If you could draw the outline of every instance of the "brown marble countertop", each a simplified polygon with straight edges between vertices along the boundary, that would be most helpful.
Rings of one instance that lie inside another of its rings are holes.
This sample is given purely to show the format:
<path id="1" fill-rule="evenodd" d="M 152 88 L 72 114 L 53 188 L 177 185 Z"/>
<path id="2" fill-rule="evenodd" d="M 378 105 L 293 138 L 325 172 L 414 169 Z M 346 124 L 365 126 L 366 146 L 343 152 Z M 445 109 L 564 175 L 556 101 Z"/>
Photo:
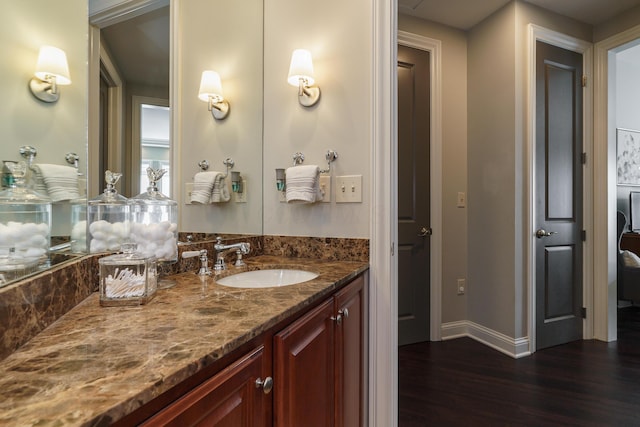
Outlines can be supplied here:
<path id="1" fill-rule="evenodd" d="M 214 277 L 202 278 L 192 273 L 176 274 L 177 286 L 159 291 L 149 304 L 136 307 L 100 307 L 98 294 L 93 294 L 18 350 L 0 362 L 0 425 L 40 426 L 104 425 L 123 417 L 275 325 L 329 294 L 367 269 L 367 263 L 260 256 L 246 260 L 249 269 L 288 266 L 316 272 L 320 276 L 310 281 L 280 288 L 240 289 L 217 285 Z"/>

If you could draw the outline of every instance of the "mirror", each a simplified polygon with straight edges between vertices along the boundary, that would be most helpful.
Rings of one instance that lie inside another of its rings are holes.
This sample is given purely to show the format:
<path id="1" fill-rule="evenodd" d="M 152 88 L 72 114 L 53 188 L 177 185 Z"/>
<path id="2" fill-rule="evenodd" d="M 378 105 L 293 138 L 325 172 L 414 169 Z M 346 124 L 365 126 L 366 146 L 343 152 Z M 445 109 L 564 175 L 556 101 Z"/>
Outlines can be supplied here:
<path id="1" fill-rule="evenodd" d="M 0 63 L 0 89 L 4 95 L 4 101 L 0 107 L 0 161 L 11 161 L 26 160 L 19 153 L 21 146 L 31 146 L 38 150 L 32 164 L 48 164 L 61 165 L 73 168 L 77 164 L 79 195 L 84 196 L 86 192 L 87 154 L 87 107 L 88 103 L 87 82 L 87 32 L 86 21 L 87 7 L 86 0 L 71 0 L 56 4 L 35 0 L 3 3 L 3 12 L 0 18 L 0 39 L 3 43 L 5 60 Z M 71 82 L 69 85 L 59 85 L 59 98 L 57 102 L 48 103 L 39 100 L 29 91 L 29 81 L 34 74 L 40 48 L 45 45 L 51 45 L 63 50 L 66 54 Z M 52 205 L 52 236 L 69 236 L 71 225 L 69 201 L 59 201 Z"/>

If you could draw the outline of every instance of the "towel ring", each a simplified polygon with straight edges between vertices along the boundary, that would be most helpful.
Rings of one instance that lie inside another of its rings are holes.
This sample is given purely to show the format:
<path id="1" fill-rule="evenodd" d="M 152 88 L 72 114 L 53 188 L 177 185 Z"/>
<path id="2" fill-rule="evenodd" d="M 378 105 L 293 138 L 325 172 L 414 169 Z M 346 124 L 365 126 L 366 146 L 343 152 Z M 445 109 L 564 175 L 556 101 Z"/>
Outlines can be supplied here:
<path id="1" fill-rule="evenodd" d="M 338 157 L 338 153 L 336 151 L 332 150 L 328 150 L 325 156 L 328 165 L 327 169 L 320 170 L 320 173 L 330 173 L 331 171 L 331 163 L 335 161 Z"/>
<path id="2" fill-rule="evenodd" d="M 229 172 L 229 170 L 233 168 L 235 163 L 233 159 L 231 158 L 226 158 L 223 162 L 223 163 L 226 167 L 226 172 L 224 176 L 225 178 L 228 176 Z"/>

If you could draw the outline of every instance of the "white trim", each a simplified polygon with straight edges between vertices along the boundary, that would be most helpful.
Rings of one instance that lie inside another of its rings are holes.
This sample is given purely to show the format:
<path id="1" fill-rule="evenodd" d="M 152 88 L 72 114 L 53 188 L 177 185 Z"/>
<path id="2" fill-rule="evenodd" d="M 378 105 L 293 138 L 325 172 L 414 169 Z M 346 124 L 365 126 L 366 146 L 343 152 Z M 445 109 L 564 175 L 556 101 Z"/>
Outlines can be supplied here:
<path id="1" fill-rule="evenodd" d="M 519 358 L 531 355 L 529 350 L 530 344 L 528 338 L 513 338 L 470 321 L 457 321 L 442 324 L 442 340 L 454 339 L 462 337 L 469 337 L 505 354 L 514 358 Z"/>
<path id="2" fill-rule="evenodd" d="M 594 147 L 594 186 L 593 190 L 594 228 L 594 322 L 594 338 L 605 341 L 617 340 L 617 330 L 616 307 L 617 303 L 616 256 L 616 187 L 614 167 L 615 163 L 614 157 L 609 155 L 609 129 L 608 86 L 609 52 L 640 37 L 640 24 L 595 44 L 593 133 L 594 140 L 598 142 Z"/>
<path id="3" fill-rule="evenodd" d="M 370 317 L 369 412 L 369 426 L 392 427 L 398 424 L 398 379 L 397 368 L 398 362 L 397 317 L 397 260 L 395 248 L 397 240 L 397 205 L 396 177 L 397 121 L 395 117 L 397 109 L 396 53 L 397 33 L 397 0 L 371 0 L 372 19 L 371 86 L 371 128 L 372 142 L 370 171 L 372 171 L 371 196 L 372 206 L 370 218 Z"/>
<path id="4" fill-rule="evenodd" d="M 182 129 L 181 100 L 182 100 L 181 71 L 182 58 L 179 47 L 181 31 L 180 8 L 181 0 L 171 0 L 170 15 L 170 56 L 169 85 L 170 115 L 170 132 L 171 136 L 170 157 L 172 162 L 171 167 L 174 179 L 171 180 L 171 193 L 174 199 L 178 199 L 179 194 L 183 201 L 178 203 L 179 209 L 179 217 L 178 230 L 183 230 L 182 218 L 181 211 L 187 199 L 188 195 L 181 191 L 181 179 L 182 173 L 180 129 Z"/>
<path id="5" fill-rule="evenodd" d="M 435 232 L 430 237 L 430 340 L 437 341 L 441 339 L 442 283 L 442 245 L 443 239 L 442 216 L 442 74 L 442 50 L 441 41 L 402 31 L 398 31 L 398 44 L 426 51 L 431 54 L 430 69 L 431 74 L 430 83 L 431 102 L 430 145 L 430 226 Z"/>
<path id="6" fill-rule="evenodd" d="M 139 16 L 170 4 L 170 0 L 122 0 L 117 4 L 112 4 L 101 10 L 93 10 L 98 1 L 90 1 L 89 8 L 89 20 L 91 24 L 99 28 L 103 28 Z"/>
<path id="7" fill-rule="evenodd" d="M 536 88 L 535 70 L 536 62 L 536 41 L 542 41 L 583 55 L 583 72 L 587 77 L 587 82 L 592 81 L 592 44 L 533 24 L 528 24 L 527 106 L 527 131 L 525 155 L 527 160 L 524 179 L 526 180 L 525 211 L 528 226 L 525 233 L 525 257 L 528 261 L 526 269 L 528 303 L 527 329 L 529 338 L 529 353 L 535 352 L 536 320 L 535 273 L 536 269 L 534 232 L 536 228 L 535 219 L 535 182 L 534 178 L 535 166 L 535 128 L 536 118 L 535 114 Z M 592 192 L 593 162 L 593 138 L 591 122 L 593 103 L 591 93 L 592 85 L 588 84 L 583 93 L 583 148 L 588 160 L 583 172 L 583 224 L 588 236 L 593 236 L 593 206 L 591 196 Z M 588 238 L 583 247 L 583 304 L 587 309 L 587 317 L 583 323 L 583 338 L 591 338 L 593 334 L 593 269 L 593 253 L 594 239 Z"/>

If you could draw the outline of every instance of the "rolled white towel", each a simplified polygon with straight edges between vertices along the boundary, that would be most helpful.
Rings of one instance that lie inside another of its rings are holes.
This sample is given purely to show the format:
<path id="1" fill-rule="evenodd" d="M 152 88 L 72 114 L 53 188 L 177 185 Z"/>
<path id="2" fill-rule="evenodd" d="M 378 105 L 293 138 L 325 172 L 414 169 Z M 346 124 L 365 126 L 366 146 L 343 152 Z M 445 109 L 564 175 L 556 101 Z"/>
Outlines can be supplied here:
<path id="1" fill-rule="evenodd" d="M 319 184 L 319 176 L 320 170 L 318 165 L 301 165 L 288 168 L 286 171 L 286 201 L 289 203 L 313 203 L 322 199 L 322 196 Z"/>
<path id="2" fill-rule="evenodd" d="M 36 191 L 43 191 L 40 182 L 43 182 L 46 190 L 46 194 L 50 197 L 53 202 L 75 199 L 80 197 L 78 189 L 78 179 L 77 170 L 73 167 L 54 164 L 34 164 L 32 168 L 36 176 Z"/>
<path id="3" fill-rule="evenodd" d="M 205 204 L 210 203 L 211 198 L 213 193 L 214 183 L 216 179 L 222 173 L 215 171 L 208 171 L 204 172 L 197 172 L 194 178 L 194 185 L 191 194 L 191 203 Z"/>
<path id="4" fill-rule="evenodd" d="M 230 196 L 224 175 L 220 174 L 215 178 L 210 201 L 212 203 L 228 202 L 230 200 Z"/>

